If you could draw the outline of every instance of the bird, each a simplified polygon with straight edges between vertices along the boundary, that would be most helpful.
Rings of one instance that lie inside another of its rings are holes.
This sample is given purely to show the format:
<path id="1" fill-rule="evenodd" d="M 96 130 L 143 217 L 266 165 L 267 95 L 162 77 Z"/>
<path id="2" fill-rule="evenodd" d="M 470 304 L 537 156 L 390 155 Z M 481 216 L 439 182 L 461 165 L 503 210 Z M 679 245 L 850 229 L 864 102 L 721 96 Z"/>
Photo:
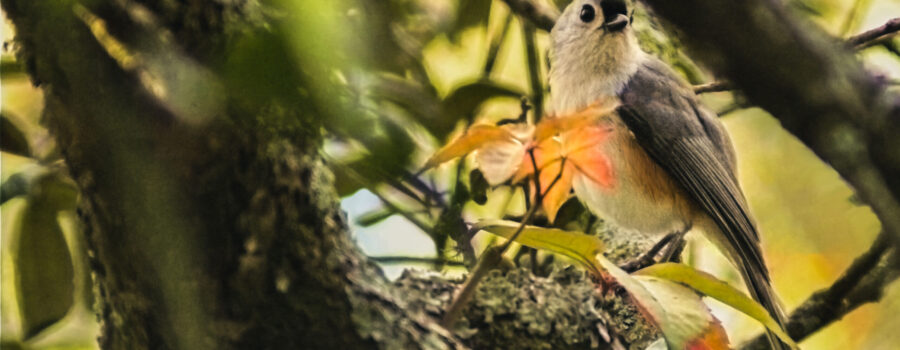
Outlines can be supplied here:
<path id="1" fill-rule="evenodd" d="M 576 0 L 568 5 L 551 30 L 550 75 L 551 107 L 556 116 L 585 109 L 600 99 L 615 99 L 619 104 L 615 111 L 599 122 L 610 132 L 594 145 L 607 156 L 614 181 L 602 185 L 583 175 L 575 175 L 572 182 L 575 194 L 589 210 L 613 226 L 659 236 L 696 230 L 703 232 L 724 254 L 740 272 L 750 294 L 783 328 L 785 320 L 780 301 L 773 289 L 760 244 L 760 235 L 737 178 L 735 152 L 727 132 L 715 113 L 701 103 L 689 84 L 675 73 L 662 61 L 641 49 L 632 26 L 633 11 L 625 0 Z M 768 336 L 773 349 L 790 349 L 769 331 Z"/>

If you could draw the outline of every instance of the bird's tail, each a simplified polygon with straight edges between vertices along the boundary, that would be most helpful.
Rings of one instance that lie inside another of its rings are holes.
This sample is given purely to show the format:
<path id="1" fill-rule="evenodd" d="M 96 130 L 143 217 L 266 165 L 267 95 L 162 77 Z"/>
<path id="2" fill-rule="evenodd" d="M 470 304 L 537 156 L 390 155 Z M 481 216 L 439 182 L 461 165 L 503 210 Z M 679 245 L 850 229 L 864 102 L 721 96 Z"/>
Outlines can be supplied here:
<path id="1" fill-rule="evenodd" d="M 779 299 L 772 287 L 767 271 L 759 271 L 759 268 L 754 268 L 753 264 L 742 262 L 740 268 L 743 278 L 752 297 L 764 307 L 780 326 L 783 330 L 785 328 L 786 318 Z M 783 342 L 771 331 L 767 330 L 767 336 L 771 345 L 773 350 L 784 350 L 793 349 L 790 345 Z M 760 268 L 765 269 L 765 267 Z"/>

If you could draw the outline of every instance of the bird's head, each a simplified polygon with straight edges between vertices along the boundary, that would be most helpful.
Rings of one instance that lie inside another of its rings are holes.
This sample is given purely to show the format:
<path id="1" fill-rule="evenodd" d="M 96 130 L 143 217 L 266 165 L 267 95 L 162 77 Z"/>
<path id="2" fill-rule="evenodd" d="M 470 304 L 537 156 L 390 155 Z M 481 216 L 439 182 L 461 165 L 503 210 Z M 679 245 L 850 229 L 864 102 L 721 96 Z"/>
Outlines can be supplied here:
<path id="1" fill-rule="evenodd" d="M 569 109 L 583 107 L 598 97 L 615 93 L 637 69 L 643 54 L 639 47 L 631 25 L 631 15 L 630 0 L 574 0 L 564 11 L 551 31 L 552 46 L 550 84 L 553 91 L 555 108 Z M 591 96 L 581 96 L 577 94 L 591 94 Z M 579 90 L 573 97 L 573 90 Z"/>

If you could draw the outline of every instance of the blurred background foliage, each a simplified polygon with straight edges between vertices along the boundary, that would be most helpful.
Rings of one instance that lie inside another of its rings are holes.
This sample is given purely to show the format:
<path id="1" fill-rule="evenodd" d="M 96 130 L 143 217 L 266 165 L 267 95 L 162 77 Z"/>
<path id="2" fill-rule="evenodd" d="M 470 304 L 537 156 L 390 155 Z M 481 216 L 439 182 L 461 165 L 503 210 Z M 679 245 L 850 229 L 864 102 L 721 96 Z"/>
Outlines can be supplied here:
<path id="1" fill-rule="evenodd" d="M 523 191 L 507 185 L 489 189 L 467 159 L 419 174 L 427 157 L 474 122 L 497 123 L 523 114 L 523 99 L 540 112 L 546 95 L 548 34 L 518 19 L 501 0 L 393 0 L 389 1 L 334 2 L 329 5 L 347 21 L 348 30 L 313 36 L 239 41 L 228 53 L 226 87 L 252 104 L 254 94 L 278 95 L 290 100 L 294 94 L 330 94 L 348 108 L 325 122 L 327 138 L 323 152 L 336 175 L 336 184 L 360 248 L 381 263 L 388 278 L 395 278 L 406 268 L 435 269 L 451 274 L 462 274 L 475 253 L 485 248 L 487 237 L 475 237 L 472 248 L 453 243 L 468 238 L 465 222 L 522 215 L 525 207 Z M 47 130 L 41 126 L 42 90 L 34 87 L 15 58 L 12 26 L 3 22 L 2 87 L 2 237 L 0 327 L 3 348 L 95 348 L 98 328 L 91 310 L 92 293 L 83 240 L 77 235 L 75 210 L 77 191 Z M 853 258 L 869 247 L 880 227 L 876 216 L 854 200 L 852 190 L 828 167 L 763 111 L 746 104 L 740 96 L 729 92 L 703 94 L 704 101 L 720 113 L 733 138 L 739 158 L 740 179 L 764 237 L 764 247 L 776 287 L 790 310 L 816 290 L 828 286 Z M 900 346 L 900 286 L 894 285 L 881 304 L 865 306 L 801 343 L 807 349 L 892 349 Z M 879 25 L 900 13 L 900 4 L 892 0 L 793 0 L 790 7 L 839 38 Z M 339 40 L 354 49 L 343 54 L 342 71 L 316 75 L 341 87 L 340 91 L 297 91 L 282 77 L 289 64 L 254 56 L 252 52 L 331 47 L 330 40 Z M 713 81 L 711 74 L 699 67 L 642 11 L 636 23 L 644 48 L 662 57 L 694 84 Z M 859 59 L 897 85 L 900 74 L 900 39 L 895 38 L 861 50 Z M 740 278 L 711 246 L 697 235 L 692 235 L 686 261 L 738 285 Z M 718 305 L 712 305 L 737 344 L 761 331 L 752 320 Z M 287 1 L 265 9 L 260 16 L 304 15 L 310 6 Z M 557 0 L 547 5 L 560 8 L 568 1 Z M 578 224 L 574 217 L 559 224 Z"/>

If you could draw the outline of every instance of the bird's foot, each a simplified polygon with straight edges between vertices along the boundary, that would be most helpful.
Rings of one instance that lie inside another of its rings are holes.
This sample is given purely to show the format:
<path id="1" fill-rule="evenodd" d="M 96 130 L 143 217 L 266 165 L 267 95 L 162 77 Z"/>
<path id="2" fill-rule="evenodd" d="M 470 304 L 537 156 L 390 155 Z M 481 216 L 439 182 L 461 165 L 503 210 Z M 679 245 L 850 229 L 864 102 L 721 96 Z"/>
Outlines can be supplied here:
<path id="1" fill-rule="evenodd" d="M 672 233 L 665 236 L 647 251 L 640 256 L 632 260 L 628 261 L 624 264 L 620 266 L 621 269 L 629 273 L 639 270 L 656 263 L 656 256 L 676 238 L 680 238 L 680 233 Z M 669 248 L 665 251 L 669 254 Z M 667 254 L 662 255 L 666 258 Z"/>
<path id="2" fill-rule="evenodd" d="M 623 270 L 630 273 L 660 262 L 676 262 L 680 261 L 680 256 L 686 244 L 684 237 L 687 230 L 680 232 L 671 233 L 665 236 L 646 252 L 637 258 L 627 262 L 619 267 Z M 658 261 L 655 257 L 661 253 L 661 257 Z"/>
<path id="3" fill-rule="evenodd" d="M 675 236 L 669 244 L 665 248 L 662 253 L 662 258 L 659 262 L 680 262 L 680 257 L 687 243 L 687 242 L 684 238 L 685 232 L 674 233 Z"/>

